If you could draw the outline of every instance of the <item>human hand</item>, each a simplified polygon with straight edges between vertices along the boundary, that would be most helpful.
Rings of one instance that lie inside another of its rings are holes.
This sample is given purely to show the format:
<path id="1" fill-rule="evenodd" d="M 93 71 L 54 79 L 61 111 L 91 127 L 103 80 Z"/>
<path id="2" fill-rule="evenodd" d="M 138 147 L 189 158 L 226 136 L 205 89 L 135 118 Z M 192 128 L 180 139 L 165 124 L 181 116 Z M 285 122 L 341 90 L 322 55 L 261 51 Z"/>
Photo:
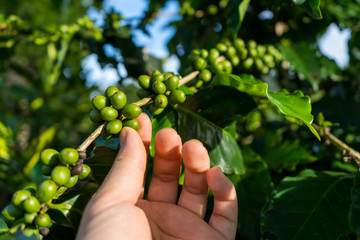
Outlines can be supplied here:
<path id="1" fill-rule="evenodd" d="M 142 127 L 137 131 L 125 127 L 120 134 L 120 144 L 121 148 L 108 175 L 96 194 L 89 203 L 85 210 L 78 233 L 77 239 L 165 239 L 234 239 L 237 225 L 237 202 L 235 189 L 233 185 L 222 172 L 219 167 L 210 168 L 210 160 L 207 152 L 203 145 L 198 140 L 191 140 L 182 145 L 180 136 L 171 128 L 162 129 L 155 135 L 155 154 L 152 177 L 146 200 L 143 199 L 143 187 L 147 153 L 151 138 L 151 122 L 145 113 L 138 118 Z M 203 219 L 205 214 L 209 187 L 214 196 L 214 208 L 208 224 Z M 178 200 L 178 184 L 181 165 L 182 160 L 185 167 L 185 177 L 183 187 Z"/>

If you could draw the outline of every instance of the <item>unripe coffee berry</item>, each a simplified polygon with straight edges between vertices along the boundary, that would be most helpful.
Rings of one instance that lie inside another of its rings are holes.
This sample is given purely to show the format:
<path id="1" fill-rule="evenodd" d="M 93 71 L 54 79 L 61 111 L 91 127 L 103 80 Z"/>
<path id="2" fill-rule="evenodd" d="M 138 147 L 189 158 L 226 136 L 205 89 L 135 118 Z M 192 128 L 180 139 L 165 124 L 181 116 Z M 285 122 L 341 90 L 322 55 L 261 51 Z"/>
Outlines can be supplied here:
<path id="1" fill-rule="evenodd" d="M 28 213 L 24 214 L 24 219 L 25 223 L 29 224 L 33 223 L 33 222 L 35 218 L 38 214 L 39 213 L 35 212 L 33 213 Z"/>
<path id="2" fill-rule="evenodd" d="M 229 46 L 226 53 L 229 57 L 236 56 L 237 53 L 235 48 L 233 46 Z"/>
<path id="3" fill-rule="evenodd" d="M 150 113 L 155 116 L 161 114 L 163 112 L 164 108 L 161 108 L 154 105 L 156 104 L 151 104 L 149 108 Z"/>
<path id="4" fill-rule="evenodd" d="M 136 131 L 139 130 L 140 126 L 140 124 L 137 119 L 133 119 L 129 120 L 125 120 L 123 123 L 124 128 L 125 127 L 129 127 L 135 129 Z"/>
<path id="5" fill-rule="evenodd" d="M 223 43 L 218 43 L 216 46 L 216 47 L 219 51 L 219 52 L 223 53 L 227 51 L 227 46 Z"/>
<path id="6" fill-rule="evenodd" d="M 101 115 L 100 111 L 96 110 L 92 110 L 89 114 L 89 117 L 91 121 L 95 123 L 99 123 L 99 122 L 103 121 L 102 115 Z"/>
<path id="7" fill-rule="evenodd" d="M 209 55 L 209 54 L 208 50 L 204 49 L 202 49 L 200 53 L 201 58 L 202 58 L 206 59 Z"/>
<path id="8" fill-rule="evenodd" d="M 122 121 L 121 121 L 117 119 L 111 121 L 106 124 L 106 131 L 110 134 L 117 134 L 121 131 L 122 127 Z"/>
<path id="9" fill-rule="evenodd" d="M 118 111 L 115 109 L 111 107 L 105 107 L 105 108 L 101 110 L 101 114 L 103 119 L 106 121 L 111 121 L 117 118 L 118 116 Z"/>
<path id="10" fill-rule="evenodd" d="M 58 163 L 59 159 L 59 152 L 53 149 L 48 148 L 48 149 L 43 150 L 40 157 L 42 162 L 46 165 L 52 167 L 50 166 L 54 166 Z"/>
<path id="11" fill-rule="evenodd" d="M 164 81 L 165 79 L 163 74 L 157 74 L 157 75 L 153 77 L 153 81 L 151 82 L 160 81 Z"/>
<path id="12" fill-rule="evenodd" d="M 127 102 L 127 98 L 125 93 L 121 91 L 114 93 L 110 99 L 111 104 L 114 108 L 119 110 L 123 108 L 125 106 Z"/>
<path id="13" fill-rule="evenodd" d="M 71 174 L 71 173 L 68 167 L 64 166 L 58 165 L 53 170 L 51 174 L 51 179 L 56 183 L 60 185 L 64 185 L 65 184 L 69 181 Z"/>
<path id="14" fill-rule="evenodd" d="M 215 63 L 217 59 L 220 55 L 220 53 L 217 49 L 213 48 L 211 49 L 210 50 L 208 60 L 211 63 Z"/>
<path id="15" fill-rule="evenodd" d="M 70 177 L 67 183 L 64 184 L 64 186 L 68 188 L 72 188 L 77 183 L 78 179 L 78 175 L 74 175 Z"/>
<path id="16" fill-rule="evenodd" d="M 170 72 L 166 72 L 168 73 L 164 73 L 164 79 L 165 81 L 171 77 L 175 75 L 174 74 Z"/>
<path id="17" fill-rule="evenodd" d="M 207 64 L 206 60 L 200 57 L 200 58 L 197 59 L 195 63 L 195 67 L 197 70 L 201 70 L 205 68 L 206 68 Z"/>
<path id="18" fill-rule="evenodd" d="M 207 8 L 207 13 L 210 15 L 216 15 L 218 11 L 218 7 L 215 5 L 209 5 Z"/>
<path id="19" fill-rule="evenodd" d="M 141 75 L 140 77 L 139 75 L 138 81 L 140 86 L 145 89 L 149 89 L 151 85 L 151 83 L 150 85 L 151 81 L 150 76 L 146 75 Z"/>
<path id="20" fill-rule="evenodd" d="M 36 196 L 40 202 L 46 202 L 53 198 L 55 195 L 57 191 L 57 186 L 55 182 L 51 180 L 45 180 L 38 187 Z"/>
<path id="21" fill-rule="evenodd" d="M 12 197 L 11 201 L 14 206 L 19 207 L 21 206 L 22 202 L 31 196 L 31 193 L 29 191 L 23 190 L 19 190 L 15 192 Z"/>
<path id="22" fill-rule="evenodd" d="M 185 102 L 186 98 L 186 97 L 185 93 L 181 90 L 177 89 L 177 90 L 172 91 L 169 97 L 169 101 L 173 104 L 176 104 Z"/>
<path id="23" fill-rule="evenodd" d="M 257 44 L 254 40 L 249 40 L 248 43 L 248 47 L 254 49 L 256 48 Z"/>
<path id="24" fill-rule="evenodd" d="M 165 108 L 167 106 L 168 102 L 168 100 L 166 96 L 162 94 L 160 94 L 156 96 L 154 100 L 154 103 L 156 107 L 161 108 Z"/>
<path id="25" fill-rule="evenodd" d="M 233 56 L 232 58 L 231 56 L 231 61 L 232 65 L 236 67 L 237 66 L 238 66 L 240 62 L 240 58 L 237 56 Z"/>
<path id="26" fill-rule="evenodd" d="M 27 213 L 31 213 L 38 212 L 40 209 L 40 204 L 37 198 L 33 196 L 30 196 L 30 197 L 23 201 L 23 208 Z"/>
<path id="27" fill-rule="evenodd" d="M 69 165 L 73 164 L 77 162 L 79 158 L 79 155 L 77 150 L 73 148 L 64 148 L 60 153 L 60 159 L 61 163 L 65 165 L 69 164 Z"/>
<path id="28" fill-rule="evenodd" d="M 142 112 L 142 108 L 137 105 L 132 103 L 127 105 L 123 108 L 122 113 L 127 119 L 133 119 L 139 117 Z"/>
<path id="29" fill-rule="evenodd" d="M 212 74 L 210 70 L 208 69 L 204 69 L 200 72 L 199 77 L 199 78 L 205 82 L 209 82 L 211 80 L 212 76 Z"/>
<path id="30" fill-rule="evenodd" d="M 19 217 L 23 216 L 23 210 L 15 206 L 11 203 L 7 205 L 6 205 L 2 212 L 1 212 L 5 219 L 9 220 L 10 221 L 14 221 L 16 219 L 21 218 Z"/>
<path id="31" fill-rule="evenodd" d="M 238 38 L 234 40 L 234 47 L 235 47 L 237 51 L 241 52 L 244 48 L 245 47 L 245 43 L 242 39 Z"/>
<path id="32" fill-rule="evenodd" d="M 106 90 L 105 93 L 105 97 L 108 99 L 110 99 L 114 93 L 118 92 L 119 91 L 117 87 L 113 86 L 109 86 Z"/>
<path id="33" fill-rule="evenodd" d="M 41 214 L 39 214 L 35 219 L 35 223 L 38 227 L 42 227 L 47 228 L 50 226 L 51 220 L 49 215 L 45 213 Z"/>
<path id="34" fill-rule="evenodd" d="M 104 96 L 102 95 L 98 95 L 93 97 L 91 103 L 94 109 L 99 110 L 103 109 L 105 107 L 109 104 L 109 100 Z"/>
<path id="35" fill-rule="evenodd" d="M 79 180 L 83 180 L 87 177 L 88 177 L 91 171 L 91 170 L 90 166 L 86 165 L 87 164 L 82 164 L 82 171 L 79 175 Z"/>
<path id="36" fill-rule="evenodd" d="M 177 76 L 173 76 L 169 77 L 165 82 L 167 92 L 168 91 L 172 91 L 176 89 L 177 87 L 178 89 L 179 81 L 179 77 Z"/>
<path id="37" fill-rule="evenodd" d="M 253 58 L 250 58 L 246 59 L 243 63 L 243 65 L 245 69 L 249 69 L 253 66 L 254 62 Z"/>
<path id="38" fill-rule="evenodd" d="M 155 93 L 159 94 L 163 94 L 165 93 L 167 89 L 166 90 L 166 85 L 161 81 L 155 81 L 152 85 L 152 89 Z"/>

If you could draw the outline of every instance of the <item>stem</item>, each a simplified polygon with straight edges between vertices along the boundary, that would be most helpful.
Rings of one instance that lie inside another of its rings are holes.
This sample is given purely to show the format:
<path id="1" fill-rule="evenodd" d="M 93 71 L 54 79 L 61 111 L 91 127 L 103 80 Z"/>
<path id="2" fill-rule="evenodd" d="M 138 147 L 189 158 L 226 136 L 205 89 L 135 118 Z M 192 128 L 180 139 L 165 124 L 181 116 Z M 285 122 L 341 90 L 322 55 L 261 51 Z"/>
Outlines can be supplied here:
<path id="1" fill-rule="evenodd" d="M 103 130 L 105 126 L 105 123 L 103 123 L 95 130 L 89 136 L 77 149 L 79 151 L 86 151 L 87 147 L 100 135 Z M 179 86 L 183 85 L 194 79 L 200 72 L 198 71 L 194 71 L 182 78 L 179 82 Z M 142 99 L 133 103 L 139 106 L 143 106 L 145 105 L 150 101 L 151 101 L 153 96 L 151 96 Z"/>
<path id="2" fill-rule="evenodd" d="M 355 163 L 359 166 L 360 166 L 360 153 L 354 149 L 350 147 L 335 136 L 331 133 L 330 132 L 330 128 L 325 128 L 324 131 L 324 133 L 322 134 L 325 139 L 329 140 L 332 145 L 346 153 L 346 156 L 347 154 L 349 160 L 354 160 Z M 320 129 L 319 126 L 313 123 L 312 126 L 319 132 Z"/>

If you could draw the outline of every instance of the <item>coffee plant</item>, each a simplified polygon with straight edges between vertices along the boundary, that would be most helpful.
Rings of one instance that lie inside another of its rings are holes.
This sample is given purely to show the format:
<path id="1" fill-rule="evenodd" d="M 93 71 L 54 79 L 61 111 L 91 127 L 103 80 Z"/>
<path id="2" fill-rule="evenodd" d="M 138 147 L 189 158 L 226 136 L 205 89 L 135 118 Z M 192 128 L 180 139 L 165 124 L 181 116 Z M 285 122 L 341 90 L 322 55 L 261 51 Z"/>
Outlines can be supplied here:
<path id="1" fill-rule="evenodd" d="M 360 1 L 311 0 L 280 2 L 236 0 L 204 1 L 149 1 L 146 12 L 140 19 L 128 19 L 102 1 L 39 1 L 0 3 L 0 85 L 2 92 L 0 99 L 0 239 L 75 239 L 84 208 L 104 180 L 119 150 L 119 135 L 123 127 L 141 128 L 137 118 L 143 111 L 151 118 L 153 137 L 150 145 L 145 185 L 145 196 L 151 176 L 152 164 L 155 153 L 154 136 L 161 128 L 172 127 L 179 133 L 183 142 L 192 139 L 199 139 L 208 150 L 212 166 L 219 166 L 233 183 L 237 191 L 239 211 L 236 239 L 360 239 L 360 233 L 360 147 Z M 144 48 L 135 44 L 134 35 L 137 30 L 149 35 L 148 28 L 160 18 L 169 17 L 165 12 L 168 4 L 179 4 L 179 10 L 170 26 L 176 30 L 167 46 L 170 53 L 177 56 L 181 64 L 178 74 L 164 70 L 164 61 L 147 54 Z M 341 66 L 325 54 L 319 43 L 322 36 L 331 26 L 338 26 L 342 33 L 348 31 L 351 36 L 347 45 L 349 61 L 346 66 Z M 101 68 L 114 70 L 118 78 L 116 84 L 103 81 L 98 85 L 91 85 L 91 71 L 81 62 L 90 56 L 97 56 L 97 62 Z M 208 208 L 204 221 L 208 221 L 213 205 L 213 195 L 208 193 Z M 89 18 L 91 11 L 98 11 L 103 22 L 97 23 Z M 183 184 L 185 174 L 181 171 L 179 187 Z M 127 69 L 125 75 L 119 68 Z"/>

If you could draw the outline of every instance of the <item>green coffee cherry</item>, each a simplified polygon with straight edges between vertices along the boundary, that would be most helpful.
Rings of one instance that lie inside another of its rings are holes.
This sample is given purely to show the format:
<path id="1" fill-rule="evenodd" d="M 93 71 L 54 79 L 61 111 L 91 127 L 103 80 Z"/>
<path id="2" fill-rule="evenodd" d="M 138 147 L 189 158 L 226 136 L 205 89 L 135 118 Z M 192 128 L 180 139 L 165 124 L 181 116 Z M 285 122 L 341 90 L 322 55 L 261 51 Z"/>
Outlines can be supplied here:
<path id="1" fill-rule="evenodd" d="M 231 73 L 232 71 L 232 63 L 230 61 L 226 60 L 222 61 L 221 63 L 223 66 L 223 70 L 226 72 Z"/>
<path id="2" fill-rule="evenodd" d="M 70 188 L 71 188 L 76 185 L 76 184 L 78 180 L 78 175 L 74 175 L 70 177 L 67 183 L 64 184 L 65 187 Z"/>
<path id="3" fill-rule="evenodd" d="M 248 56 L 248 51 L 245 47 L 241 52 L 241 59 L 246 59 Z"/>
<path id="4" fill-rule="evenodd" d="M 260 70 L 262 74 L 267 74 L 269 72 L 269 68 L 267 66 L 263 66 L 261 70 Z"/>
<path id="5" fill-rule="evenodd" d="M 211 80 L 212 76 L 212 74 L 210 70 L 208 69 L 204 69 L 200 72 L 199 77 L 200 79 L 205 82 L 209 82 Z"/>
<path id="6" fill-rule="evenodd" d="M 163 94 L 165 93 L 167 89 L 166 90 L 166 85 L 161 81 L 156 81 L 152 84 L 152 88 L 155 93 L 159 94 Z"/>
<path id="7" fill-rule="evenodd" d="M 255 61 L 251 58 L 246 59 L 243 63 L 243 65 L 245 69 L 249 69 L 253 66 L 254 62 Z"/>
<path id="8" fill-rule="evenodd" d="M 53 168 L 45 165 L 43 165 L 41 169 L 41 171 L 42 175 L 46 176 L 50 176 Z"/>
<path id="9" fill-rule="evenodd" d="M 175 75 L 174 74 L 170 72 L 165 73 L 162 75 L 164 75 L 164 79 L 165 81 L 171 77 Z"/>
<path id="10" fill-rule="evenodd" d="M 79 155 L 77 150 L 73 148 L 64 148 L 60 153 L 60 160 L 62 164 L 67 165 L 67 164 L 71 165 L 77 162 L 79 158 Z"/>
<path id="11" fill-rule="evenodd" d="M 58 163 L 59 159 L 59 152 L 53 149 L 48 148 L 48 149 L 43 150 L 40 157 L 42 162 L 46 165 L 52 167 L 50 166 L 54 166 Z"/>
<path id="12" fill-rule="evenodd" d="M 111 107 L 105 107 L 105 108 L 101 110 L 101 114 L 103 119 L 106 121 L 111 121 L 117 118 L 118 116 L 118 111 L 115 109 Z"/>
<path id="13" fill-rule="evenodd" d="M 112 134 L 110 134 L 106 131 L 103 131 L 101 134 L 101 138 L 104 140 L 108 140 L 112 138 Z"/>
<path id="14" fill-rule="evenodd" d="M 250 48 L 249 51 L 249 55 L 254 58 L 258 57 L 257 56 L 257 52 L 256 49 L 254 49 Z"/>
<path id="15" fill-rule="evenodd" d="M 110 134 L 115 135 L 113 134 L 117 134 L 121 131 L 122 127 L 122 121 L 121 121 L 117 119 L 111 121 L 106 124 L 106 131 Z"/>
<path id="16" fill-rule="evenodd" d="M 23 204 L 21 203 L 32 195 L 31 194 L 29 191 L 23 190 L 19 190 L 15 192 L 12 197 L 11 201 L 14 206 L 19 207 Z"/>
<path id="17" fill-rule="evenodd" d="M 158 70 L 156 70 L 152 73 L 152 77 L 157 76 L 155 75 L 163 74 Z"/>
<path id="18" fill-rule="evenodd" d="M 248 47 L 252 49 L 255 49 L 257 45 L 257 43 L 253 40 L 249 40 L 248 43 Z"/>
<path id="19" fill-rule="evenodd" d="M 106 90 L 105 93 L 105 97 L 110 100 L 110 99 L 114 93 L 119 91 L 117 87 L 113 86 L 109 86 Z"/>
<path id="20" fill-rule="evenodd" d="M 4 217 L 6 219 L 10 221 L 14 221 L 14 220 L 19 218 L 24 215 L 22 209 L 16 207 L 11 203 L 7 205 L 6 205 L 4 209 L 2 210 L 2 214 Z"/>
<path id="21" fill-rule="evenodd" d="M 201 70 L 205 68 L 206 68 L 207 64 L 207 61 L 203 58 L 199 57 L 196 61 L 195 63 L 195 67 L 197 70 Z"/>
<path id="22" fill-rule="evenodd" d="M 28 213 L 24 214 L 24 219 L 25 223 L 29 224 L 33 223 L 33 222 L 35 218 L 38 214 L 39 213 L 35 212 L 33 213 Z"/>
<path id="23" fill-rule="evenodd" d="M 87 164 L 82 164 L 82 168 L 83 168 L 82 172 L 77 176 L 79 176 L 79 180 L 83 180 L 87 177 L 88 177 L 91 171 L 91 170 L 90 166 L 86 165 Z"/>
<path id="24" fill-rule="evenodd" d="M 222 43 L 218 43 L 216 46 L 216 47 L 219 51 L 219 52 L 223 53 L 227 51 L 227 47 L 226 44 Z"/>
<path id="25" fill-rule="evenodd" d="M 101 111 L 96 110 L 92 110 L 89 115 L 90 120 L 95 123 L 99 123 L 99 122 L 103 121 L 102 116 L 100 112 Z"/>
<path id="26" fill-rule="evenodd" d="M 114 93 L 110 99 L 111 104 L 113 107 L 114 108 L 120 110 L 125 106 L 127 102 L 127 98 L 125 93 L 121 91 Z"/>
<path id="27" fill-rule="evenodd" d="M 102 95 L 98 95 L 94 97 L 93 96 L 91 103 L 94 109 L 99 110 L 99 111 L 105 107 L 109 104 L 109 100 L 104 96 Z"/>
<path id="28" fill-rule="evenodd" d="M 240 62 L 240 58 L 238 56 L 235 56 L 231 57 L 231 62 L 234 67 L 238 66 Z"/>
<path id="29" fill-rule="evenodd" d="M 140 126 L 140 124 L 137 119 L 130 119 L 132 120 L 127 120 L 123 121 L 123 126 L 125 127 L 129 127 L 135 129 L 136 131 L 139 130 Z"/>
<path id="30" fill-rule="evenodd" d="M 204 82 L 201 80 L 196 80 L 194 84 L 195 89 L 196 88 L 200 88 L 202 86 Z"/>
<path id="31" fill-rule="evenodd" d="M 209 54 L 208 50 L 204 49 L 203 48 L 200 52 L 200 54 L 201 58 L 202 58 L 206 59 L 209 55 Z"/>
<path id="32" fill-rule="evenodd" d="M 163 112 L 164 108 L 158 107 L 154 105 L 156 104 L 151 104 L 149 108 L 150 113 L 155 116 L 161 114 Z"/>
<path id="33" fill-rule="evenodd" d="M 265 55 L 266 51 L 267 50 L 265 46 L 261 45 L 258 45 L 256 51 L 257 49 L 258 56 L 263 57 Z"/>
<path id="34" fill-rule="evenodd" d="M 258 70 L 261 71 L 261 70 L 264 66 L 264 65 L 261 59 L 257 58 L 256 60 L 255 58 L 255 65 Z"/>
<path id="35" fill-rule="evenodd" d="M 22 206 L 23 204 L 23 208 L 27 213 L 31 213 L 38 212 L 40 209 L 40 204 L 37 198 L 33 196 L 30 196 L 30 197 L 24 200 Z"/>
<path id="36" fill-rule="evenodd" d="M 69 181 L 71 174 L 71 173 L 68 167 L 64 166 L 58 165 L 53 170 L 51 174 L 51 179 L 56 183 L 59 185 L 63 185 L 67 183 Z"/>
<path id="37" fill-rule="evenodd" d="M 146 75 L 141 75 L 140 77 L 139 75 L 138 81 L 140 86 L 145 89 L 149 89 L 151 85 L 150 86 L 151 79 L 150 81 L 150 76 Z"/>
<path id="38" fill-rule="evenodd" d="M 192 61 L 196 61 L 199 56 L 200 58 L 200 51 L 197 49 L 193 49 L 189 56 L 189 60 Z"/>
<path id="39" fill-rule="evenodd" d="M 275 66 L 275 61 L 273 56 L 269 54 L 266 54 L 263 59 L 264 63 L 270 68 L 274 68 Z"/>
<path id="40" fill-rule="evenodd" d="M 134 119 L 138 117 L 142 113 L 142 109 L 137 105 L 132 103 L 127 105 L 123 108 L 122 113 L 127 119 Z"/>
<path id="41" fill-rule="evenodd" d="M 234 47 L 235 47 L 237 51 L 241 52 L 244 48 L 245 47 L 245 43 L 242 39 L 238 38 L 234 40 Z"/>
<path id="42" fill-rule="evenodd" d="M 220 53 L 217 49 L 213 48 L 211 50 L 210 48 L 208 60 L 211 63 L 215 63 L 217 59 L 220 55 Z"/>
<path id="43" fill-rule="evenodd" d="M 229 46 L 226 53 L 228 57 L 231 57 L 236 56 L 237 52 L 235 48 L 236 47 L 230 46 Z"/>
<path id="44" fill-rule="evenodd" d="M 141 88 L 139 89 L 138 89 L 136 93 L 138 97 L 142 99 L 143 98 L 144 98 L 149 96 L 153 93 L 145 89 Z"/>
<path id="45" fill-rule="evenodd" d="M 176 89 L 178 87 L 179 83 L 179 77 L 177 76 L 173 76 L 169 77 L 165 82 L 167 92 L 168 91 L 172 91 Z"/>
<path id="46" fill-rule="evenodd" d="M 154 103 L 156 107 L 161 108 L 165 108 L 167 106 L 168 102 L 168 100 L 166 96 L 162 94 L 160 94 L 156 96 L 154 100 Z"/>
<path id="47" fill-rule="evenodd" d="M 36 196 L 40 202 L 47 202 L 54 197 L 57 191 L 57 186 L 55 182 L 51 180 L 45 180 L 38 187 Z"/>
<path id="48" fill-rule="evenodd" d="M 218 11 L 218 7 L 215 5 L 209 5 L 207 8 L 207 13 L 210 15 L 216 15 Z"/>
<path id="49" fill-rule="evenodd" d="M 177 89 L 177 90 L 172 91 L 169 97 L 169 99 L 170 103 L 175 104 L 177 104 L 185 102 L 186 98 L 186 97 L 185 93 L 181 90 Z"/>
<path id="50" fill-rule="evenodd" d="M 51 219 L 49 215 L 45 213 L 37 215 L 34 221 L 37 226 L 40 227 L 48 228 L 49 227 L 51 223 Z"/>
<path id="51" fill-rule="evenodd" d="M 151 79 L 153 79 L 152 82 L 161 81 L 161 82 L 165 80 L 164 75 L 162 74 L 158 74 Z"/>

